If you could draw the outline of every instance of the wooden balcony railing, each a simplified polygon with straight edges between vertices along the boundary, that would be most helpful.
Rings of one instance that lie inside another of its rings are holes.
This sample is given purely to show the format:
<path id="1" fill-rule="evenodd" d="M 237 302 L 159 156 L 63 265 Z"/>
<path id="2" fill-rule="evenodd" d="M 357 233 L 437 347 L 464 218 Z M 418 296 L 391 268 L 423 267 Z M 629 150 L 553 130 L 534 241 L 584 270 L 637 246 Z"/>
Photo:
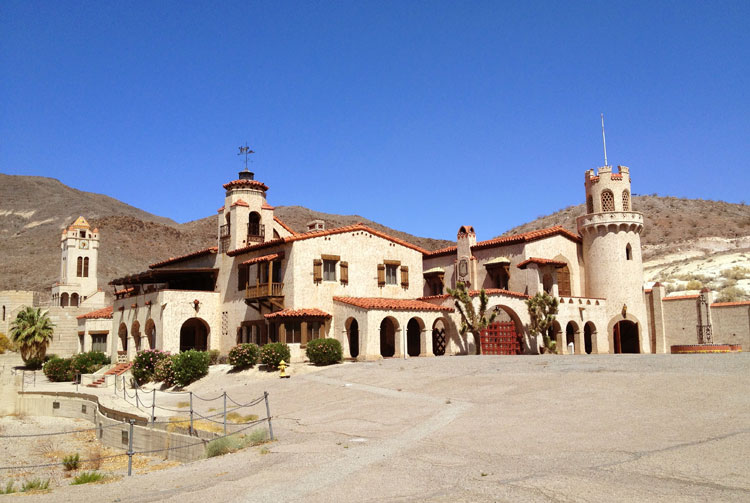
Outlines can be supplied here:
<path id="1" fill-rule="evenodd" d="M 283 283 L 278 283 L 270 282 L 268 283 L 257 283 L 254 285 L 248 285 L 246 291 L 246 299 L 255 299 L 269 297 L 283 297 Z"/>
<path id="2" fill-rule="evenodd" d="M 226 225 L 221 225 L 220 228 L 219 237 L 221 238 L 225 238 L 230 236 L 231 232 L 230 225 L 228 224 Z"/>
<path id="3" fill-rule="evenodd" d="M 265 233 L 265 225 L 257 223 L 248 223 L 248 231 L 247 242 L 263 242 Z"/>

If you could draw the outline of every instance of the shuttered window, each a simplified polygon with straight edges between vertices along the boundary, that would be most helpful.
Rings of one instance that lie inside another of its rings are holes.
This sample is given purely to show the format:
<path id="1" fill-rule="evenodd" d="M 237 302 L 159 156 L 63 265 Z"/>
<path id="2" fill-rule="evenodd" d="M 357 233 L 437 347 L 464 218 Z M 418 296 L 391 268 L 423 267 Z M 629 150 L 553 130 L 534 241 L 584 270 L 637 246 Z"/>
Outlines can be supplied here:
<path id="1" fill-rule="evenodd" d="M 408 289 L 409 283 L 408 266 L 401 266 L 401 286 Z"/>
<path id="2" fill-rule="evenodd" d="M 571 287 L 570 271 L 567 265 L 557 270 L 558 282 L 558 292 L 560 296 L 572 296 Z"/>
<path id="3" fill-rule="evenodd" d="M 319 259 L 315 259 L 314 262 L 314 283 L 318 283 L 322 281 L 322 266 L 323 262 Z"/>
<path id="4" fill-rule="evenodd" d="M 385 264 L 386 272 L 386 284 L 393 285 L 397 285 L 397 275 L 398 265 L 392 264 Z"/>
<path id="5" fill-rule="evenodd" d="M 336 261 L 324 259 L 323 262 L 323 276 L 325 281 L 336 281 Z"/>
<path id="6" fill-rule="evenodd" d="M 378 286 L 384 286 L 386 282 L 385 277 L 385 264 L 378 264 L 377 268 L 377 272 Z"/>
<path id="7" fill-rule="evenodd" d="M 342 284 L 348 284 L 348 262 L 340 262 L 339 266 L 340 272 L 340 280 Z"/>

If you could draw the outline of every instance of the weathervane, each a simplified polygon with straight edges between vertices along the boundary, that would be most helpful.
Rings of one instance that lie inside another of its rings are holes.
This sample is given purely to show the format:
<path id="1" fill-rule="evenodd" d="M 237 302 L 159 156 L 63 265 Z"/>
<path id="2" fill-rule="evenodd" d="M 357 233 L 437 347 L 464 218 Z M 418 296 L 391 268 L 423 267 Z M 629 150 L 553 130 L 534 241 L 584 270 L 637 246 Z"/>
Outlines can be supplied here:
<path id="1" fill-rule="evenodd" d="M 248 163 L 249 159 L 248 155 L 256 153 L 246 144 L 245 146 L 241 146 L 239 147 L 239 151 L 238 156 L 244 155 L 245 157 L 244 161 L 245 165 L 245 171 L 248 171 Z"/>

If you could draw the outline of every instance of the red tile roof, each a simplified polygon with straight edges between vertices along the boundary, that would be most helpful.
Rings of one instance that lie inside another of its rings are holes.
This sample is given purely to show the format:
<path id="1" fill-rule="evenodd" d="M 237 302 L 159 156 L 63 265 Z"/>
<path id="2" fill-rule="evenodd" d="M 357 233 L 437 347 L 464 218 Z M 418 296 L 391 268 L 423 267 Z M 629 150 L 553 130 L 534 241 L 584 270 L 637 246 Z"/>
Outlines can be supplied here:
<path id="1" fill-rule="evenodd" d="M 451 307 L 440 306 L 419 300 L 405 299 L 375 298 L 349 297 L 333 297 L 333 300 L 339 302 L 365 309 L 386 310 L 417 311 L 444 311 L 451 312 L 455 309 Z"/>
<path id="2" fill-rule="evenodd" d="M 750 301 L 736 301 L 734 302 L 727 302 L 715 303 L 711 304 L 711 307 L 721 307 L 742 306 L 750 306 Z"/>
<path id="3" fill-rule="evenodd" d="M 275 216 L 274 217 L 274 221 L 280 225 L 286 230 L 292 234 L 292 235 L 296 235 L 297 233 L 287 225 L 279 218 Z"/>
<path id="4" fill-rule="evenodd" d="M 113 306 L 109 306 L 104 308 L 87 313 L 77 316 L 77 319 L 111 319 L 113 316 Z"/>
<path id="5" fill-rule="evenodd" d="M 457 246 L 451 246 L 432 251 L 428 251 L 424 254 L 426 258 L 429 258 L 455 254 L 457 251 Z"/>
<path id="6" fill-rule="evenodd" d="M 328 230 L 313 231 L 302 234 L 297 234 L 290 236 L 248 246 L 227 252 L 227 255 L 234 256 L 251 251 L 302 240 L 339 234 L 359 231 L 366 232 L 417 251 L 421 253 L 426 253 L 426 250 L 407 242 L 370 228 L 362 224 L 357 224 Z"/>
<path id="7" fill-rule="evenodd" d="M 485 292 L 489 295 L 502 295 L 520 298 L 530 298 L 529 295 L 520 292 L 516 292 L 502 289 L 494 289 L 485 289 Z M 480 292 L 476 290 L 472 290 L 469 292 L 471 296 L 475 296 L 480 294 Z"/>
<path id="8" fill-rule="evenodd" d="M 224 206 L 220 207 L 217 211 L 217 213 L 220 213 L 224 211 L 225 207 L 226 206 Z"/>
<path id="9" fill-rule="evenodd" d="M 262 203 L 261 209 L 272 210 L 274 209 L 274 207 L 270 205 L 264 200 L 263 205 Z"/>
<path id="10" fill-rule="evenodd" d="M 287 318 L 308 318 L 312 317 L 317 318 L 323 318 L 330 319 L 331 315 L 317 308 L 310 308 L 306 309 L 288 309 L 263 315 L 266 319 Z"/>
<path id="11" fill-rule="evenodd" d="M 186 260 L 210 254 L 214 254 L 218 251 L 218 247 L 210 247 L 205 249 L 197 251 L 180 256 L 176 257 L 172 257 L 163 261 L 155 263 L 150 265 L 149 268 L 153 269 L 176 263 Z"/>
<path id="12" fill-rule="evenodd" d="M 245 187 L 259 189 L 264 191 L 268 191 L 268 186 L 259 181 L 255 180 L 235 180 L 223 185 L 223 188 L 227 190 L 238 187 Z"/>
<path id="13" fill-rule="evenodd" d="M 554 260 L 542 258 L 531 257 L 531 258 L 524 260 L 516 266 L 520 269 L 525 269 L 529 264 L 534 263 L 540 265 L 551 265 L 560 268 L 567 266 L 566 262 Z"/>
<path id="14" fill-rule="evenodd" d="M 229 207 L 241 206 L 244 207 L 249 207 L 250 205 L 248 203 L 241 199 L 238 200 Z"/>
<path id="15" fill-rule="evenodd" d="M 613 173 L 612 175 L 611 173 L 611 179 L 614 180 L 622 180 L 623 176 L 622 174 L 617 174 Z"/>
<path id="16" fill-rule="evenodd" d="M 696 294 L 692 295 L 684 295 L 680 296 L 664 297 L 663 300 L 666 301 L 675 300 L 696 299 L 700 297 L 700 295 Z"/>
<path id="17" fill-rule="evenodd" d="M 503 245 L 530 242 L 545 238 L 551 237 L 556 235 L 560 235 L 576 242 L 581 242 L 581 237 L 569 231 L 561 226 L 555 226 L 553 227 L 537 230 L 515 235 L 505 236 L 498 237 L 490 240 L 479 242 L 471 248 L 472 250 L 488 248 L 498 245 Z"/>
<path id="18" fill-rule="evenodd" d="M 274 253 L 276 254 L 271 254 L 253 258 L 245 261 L 240 264 L 242 265 L 250 265 L 261 262 L 269 262 L 274 260 L 279 257 L 279 253 Z"/>
<path id="19" fill-rule="evenodd" d="M 133 287 L 129 287 L 121 290 L 115 290 L 114 295 L 121 295 L 133 292 L 136 289 Z"/>

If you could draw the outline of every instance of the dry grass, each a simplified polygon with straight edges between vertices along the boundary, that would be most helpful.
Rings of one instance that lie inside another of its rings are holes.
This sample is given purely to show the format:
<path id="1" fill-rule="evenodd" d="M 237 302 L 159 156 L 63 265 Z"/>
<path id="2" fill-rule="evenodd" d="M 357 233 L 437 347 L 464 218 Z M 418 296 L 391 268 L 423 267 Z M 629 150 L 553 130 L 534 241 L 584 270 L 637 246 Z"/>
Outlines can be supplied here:
<path id="1" fill-rule="evenodd" d="M 252 421 L 256 421 L 260 416 L 253 414 L 243 415 L 237 412 L 232 412 L 227 414 L 227 420 L 234 423 L 247 423 Z"/>
<path id="2" fill-rule="evenodd" d="M 176 404 L 177 409 L 178 408 L 186 408 L 190 407 L 190 402 L 185 401 L 181 401 Z"/>
<path id="3" fill-rule="evenodd" d="M 223 433 L 223 425 L 206 420 L 200 419 L 194 419 L 193 424 L 193 429 L 208 432 L 219 433 Z M 189 416 L 173 416 L 169 418 L 170 424 L 167 425 L 167 431 L 172 432 L 189 429 L 190 424 L 190 420 Z"/>

